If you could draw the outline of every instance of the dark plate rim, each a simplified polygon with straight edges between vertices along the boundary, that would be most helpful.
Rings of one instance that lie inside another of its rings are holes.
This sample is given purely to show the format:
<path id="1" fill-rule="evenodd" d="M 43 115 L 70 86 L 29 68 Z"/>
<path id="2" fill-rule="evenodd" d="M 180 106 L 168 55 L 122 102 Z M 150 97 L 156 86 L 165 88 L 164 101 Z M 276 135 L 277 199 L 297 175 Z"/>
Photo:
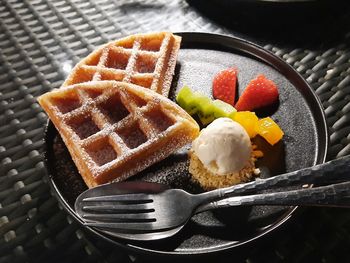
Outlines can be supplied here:
<path id="1" fill-rule="evenodd" d="M 313 165 L 325 162 L 329 143 L 328 130 L 326 118 L 321 101 L 311 87 L 297 71 L 289 64 L 271 52 L 256 44 L 246 40 L 232 36 L 227 35 L 199 32 L 177 32 L 173 34 L 179 35 L 191 43 L 203 44 L 204 40 L 208 44 L 212 44 L 216 46 L 220 46 L 244 53 L 262 61 L 279 72 L 290 81 L 291 77 L 296 78 L 292 82 L 294 86 L 298 86 L 299 91 L 309 96 L 308 103 L 315 119 L 318 120 L 317 127 L 317 141 L 323 140 L 323 145 L 317 149 L 317 153 Z M 167 256 L 165 255 L 180 256 L 203 255 L 211 253 L 224 252 L 244 245 L 252 242 L 271 232 L 283 224 L 291 218 L 297 207 L 290 208 L 280 219 L 260 233 L 254 236 L 240 242 L 229 242 L 228 244 L 213 248 L 201 249 L 196 250 L 190 253 L 186 251 L 163 251 L 145 248 L 137 245 L 129 244 L 124 240 L 108 237 L 103 233 L 83 225 L 83 221 L 79 218 L 64 198 L 54 180 L 54 172 L 52 167 L 49 163 L 52 153 L 52 148 L 47 142 L 51 141 L 56 130 L 52 122 L 48 119 L 44 133 L 44 164 L 48 172 L 49 184 L 53 191 L 53 193 L 57 198 L 63 207 L 79 224 L 93 234 L 105 240 L 118 246 L 138 253 L 158 255 Z"/>

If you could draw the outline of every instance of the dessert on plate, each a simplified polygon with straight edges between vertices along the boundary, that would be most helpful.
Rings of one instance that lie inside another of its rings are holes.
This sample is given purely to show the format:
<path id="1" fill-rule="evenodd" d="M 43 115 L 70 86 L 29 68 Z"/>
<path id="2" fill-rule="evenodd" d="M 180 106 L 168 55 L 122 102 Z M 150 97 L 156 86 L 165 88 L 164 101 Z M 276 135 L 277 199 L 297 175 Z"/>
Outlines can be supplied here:
<path id="1" fill-rule="evenodd" d="M 150 89 L 167 97 L 168 95 L 176 63 L 177 54 L 180 47 L 181 37 L 174 35 L 169 32 L 156 32 L 158 33 L 138 34 L 133 35 L 105 44 L 97 49 L 77 64 L 67 78 L 63 85 L 64 86 L 91 81 L 109 80 L 113 80 L 136 84 Z"/>
<path id="2" fill-rule="evenodd" d="M 177 103 L 191 115 L 196 115 L 203 126 L 207 126 L 201 132 L 198 138 L 193 141 L 191 150 L 189 151 L 190 163 L 189 170 L 194 180 L 198 182 L 204 189 L 209 190 L 229 186 L 250 180 L 261 172 L 255 168 L 255 161 L 264 154 L 252 144 L 251 139 L 258 135 L 263 138 L 271 145 L 278 143 L 282 138 L 284 133 L 277 124 L 269 117 L 259 119 L 254 112 L 249 111 L 271 105 L 278 101 L 279 92 L 274 82 L 261 74 L 255 79 L 251 80 L 235 104 L 238 69 L 233 67 L 221 71 L 216 74 L 213 81 L 212 94 L 215 100 L 199 92 L 193 92 L 188 86 L 184 86 L 177 95 L 176 99 Z"/>
<path id="3" fill-rule="evenodd" d="M 128 83 L 113 81 L 91 81 L 54 90 L 39 97 L 38 101 L 55 125 L 67 147 L 79 171 L 85 182 L 90 188 L 107 182 L 124 180 L 151 165 L 163 159 L 198 136 L 199 130 L 198 124 L 179 106 L 165 97 L 149 89 Z"/>
<path id="4" fill-rule="evenodd" d="M 243 127 L 238 123 L 229 118 L 218 118 L 201 131 L 199 136 L 193 141 L 191 150 L 189 151 L 190 161 L 189 170 L 193 177 L 204 189 L 209 190 L 217 188 L 226 187 L 242 182 L 247 182 L 260 172 L 255 167 L 255 159 L 253 148 L 249 136 Z"/>
<path id="5" fill-rule="evenodd" d="M 167 99 L 176 63 L 177 54 L 180 48 L 181 38 L 168 32 L 153 33 L 133 35 L 105 44 L 94 51 L 75 66 L 60 89 L 54 90 L 39 97 L 38 101 L 54 124 L 67 147 L 80 173 L 89 188 L 112 181 L 121 181 L 143 170 L 153 164 L 167 157 L 181 147 L 193 141 L 192 148 L 189 153 L 190 159 L 190 174 L 206 189 L 220 188 L 247 181 L 259 172 L 255 167 L 256 153 L 253 149 L 250 139 L 259 134 L 271 144 L 277 143 L 282 137 L 283 133 L 271 118 L 258 119 L 253 112 L 239 112 L 234 108 L 238 70 L 234 67 L 218 73 L 213 82 L 213 95 L 216 100 L 212 101 L 210 98 L 187 87 L 181 89 L 176 99 L 180 106 Z M 243 106 L 251 109 L 273 103 L 278 99 L 278 91 L 273 82 L 260 75 L 249 84 L 239 101 Z M 190 115 L 198 114 L 200 122 L 205 126 L 209 125 L 199 134 L 199 126 Z"/>

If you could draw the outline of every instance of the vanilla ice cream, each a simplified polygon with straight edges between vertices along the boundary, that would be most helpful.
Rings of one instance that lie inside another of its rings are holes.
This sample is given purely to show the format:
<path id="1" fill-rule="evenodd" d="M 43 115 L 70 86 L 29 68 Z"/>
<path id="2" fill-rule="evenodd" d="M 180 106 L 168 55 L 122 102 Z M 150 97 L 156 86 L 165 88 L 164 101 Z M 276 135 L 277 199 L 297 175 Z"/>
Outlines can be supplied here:
<path id="1" fill-rule="evenodd" d="M 228 118 L 218 118 L 201 131 L 200 135 L 193 141 L 192 148 L 194 152 L 205 167 L 214 174 L 223 175 L 231 173 L 239 172 L 247 163 L 251 159 L 252 147 L 250 139 L 244 128 L 238 123 Z"/>

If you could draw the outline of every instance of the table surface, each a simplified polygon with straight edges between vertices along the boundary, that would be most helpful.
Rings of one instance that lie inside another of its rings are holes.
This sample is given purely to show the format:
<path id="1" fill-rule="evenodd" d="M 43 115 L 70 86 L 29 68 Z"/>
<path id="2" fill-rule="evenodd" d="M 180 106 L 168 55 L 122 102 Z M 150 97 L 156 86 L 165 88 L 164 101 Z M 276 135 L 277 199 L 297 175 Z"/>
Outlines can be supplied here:
<path id="1" fill-rule="evenodd" d="M 347 4 L 330 5 L 321 1 L 303 6 L 297 5 L 284 6 L 268 3 L 243 4 L 239 1 L 211 1 L 151 0 L 147 1 L 71 0 L 46 1 L 42 0 L 0 0 L 0 262 L 153 262 L 157 259 L 136 255 L 93 239 L 64 211 L 50 191 L 42 158 L 44 128 L 47 118 L 35 100 L 37 96 L 61 85 L 72 66 L 102 43 L 134 33 L 167 30 L 175 32 L 190 31 L 218 33 L 241 37 L 262 45 L 289 63 L 307 80 L 321 100 L 325 110 L 330 134 L 329 160 L 349 154 L 350 150 L 350 34 L 349 9 Z M 219 255 L 222 262 L 240 261 L 245 262 L 344 262 L 350 261 L 350 210 L 327 208 L 301 209 L 295 218 L 259 243 L 240 254 Z M 180 259 L 185 262 L 194 259 Z"/>

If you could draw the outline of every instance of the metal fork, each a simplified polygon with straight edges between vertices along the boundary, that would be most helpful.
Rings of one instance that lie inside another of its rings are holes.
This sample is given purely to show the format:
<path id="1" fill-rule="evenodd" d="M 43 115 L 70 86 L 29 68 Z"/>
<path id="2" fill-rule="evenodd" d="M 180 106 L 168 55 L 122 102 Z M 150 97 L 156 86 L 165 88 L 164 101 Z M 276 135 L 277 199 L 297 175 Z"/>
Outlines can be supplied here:
<path id="1" fill-rule="evenodd" d="M 155 231 L 171 229 L 184 224 L 193 214 L 197 206 L 207 200 L 213 200 L 204 195 L 193 195 L 179 189 L 171 189 L 158 194 L 131 194 L 115 196 L 109 196 L 86 198 L 83 201 L 83 213 L 82 218 L 86 220 L 85 224 L 91 226 L 126 231 Z M 216 207 L 222 207 L 244 205 L 288 205 L 327 206 L 350 207 L 350 182 L 321 187 L 273 193 L 231 197 Z"/>
<path id="2" fill-rule="evenodd" d="M 170 189 L 164 191 L 160 189 L 150 189 L 144 193 L 114 195 L 108 190 L 104 196 L 90 196 L 84 193 L 76 200 L 76 210 L 86 225 L 109 230 L 132 233 L 160 231 L 172 229 L 185 224 L 188 219 L 196 212 L 205 210 L 205 204 L 212 202 L 207 208 L 215 208 L 227 206 L 248 205 L 317 205 L 350 207 L 349 191 L 350 187 L 350 182 L 340 183 L 314 188 L 239 197 L 232 197 L 224 201 L 213 202 L 233 195 L 249 193 L 253 190 L 261 190 L 296 184 L 331 182 L 341 181 L 348 178 L 350 158 L 348 156 L 324 164 L 271 178 L 258 180 L 250 183 L 238 185 L 233 187 L 216 190 L 196 195 L 190 194 L 180 189 Z M 149 184 L 156 188 L 155 184 Z"/>

